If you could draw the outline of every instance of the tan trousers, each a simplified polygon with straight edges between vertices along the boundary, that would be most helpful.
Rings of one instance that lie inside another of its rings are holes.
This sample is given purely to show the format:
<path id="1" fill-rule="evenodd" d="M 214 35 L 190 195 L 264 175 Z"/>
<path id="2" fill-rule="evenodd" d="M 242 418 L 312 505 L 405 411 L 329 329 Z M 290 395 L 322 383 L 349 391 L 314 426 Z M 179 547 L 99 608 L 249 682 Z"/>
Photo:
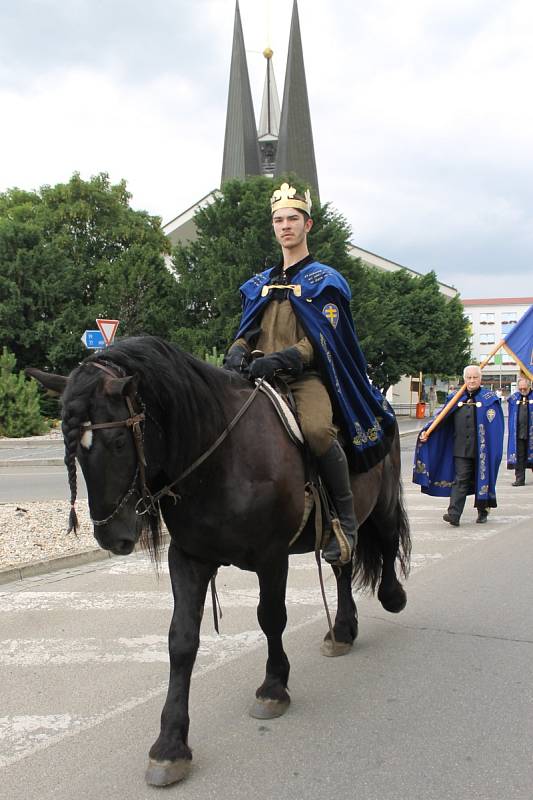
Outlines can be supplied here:
<path id="1" fill-rule="evenodd" d="M 305 375 L 301 379 L 291 382 L 290 387 L 296 403 L 297 413 L 304 437 L 314 455 L 318 457 L 324 455 L 333 443 L 337 435 L 337 428 L 333 423 L 331 402 L 327 391 L 321 380 L 315 375 Z"/>

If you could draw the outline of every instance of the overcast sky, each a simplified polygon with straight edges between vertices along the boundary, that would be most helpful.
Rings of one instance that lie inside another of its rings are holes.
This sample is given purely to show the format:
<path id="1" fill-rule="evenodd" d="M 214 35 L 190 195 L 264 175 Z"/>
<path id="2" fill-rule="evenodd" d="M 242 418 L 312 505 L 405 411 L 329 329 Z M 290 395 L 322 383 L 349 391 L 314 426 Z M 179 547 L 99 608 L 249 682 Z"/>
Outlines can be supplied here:
<path id="1" fill-rule="evenodd" d="M 456 286 L 464 297 L 533 296 L 533 2 L 527 0 L 390 0 L 298 0 L 321 199 L 330 202 L 349 220 L 355 244 L 420 272 L 434 269 L 442 282 Z M 0 191 L 15 186 L 31 189 L 68 180 L 75 170 L 84 178 L 107 171 L 114 182 L 124 178 L 133 195 L 132 204 L 168 221 L 219 185 L 220 179 L 235 0 L 19 0 L 0 3 Z M 240 6 L 256 113 L 259 117 L 265 70 L 264 47 L 270 44 L 280 99 L 282 95 L 292 0 L 241 0 Z"/>

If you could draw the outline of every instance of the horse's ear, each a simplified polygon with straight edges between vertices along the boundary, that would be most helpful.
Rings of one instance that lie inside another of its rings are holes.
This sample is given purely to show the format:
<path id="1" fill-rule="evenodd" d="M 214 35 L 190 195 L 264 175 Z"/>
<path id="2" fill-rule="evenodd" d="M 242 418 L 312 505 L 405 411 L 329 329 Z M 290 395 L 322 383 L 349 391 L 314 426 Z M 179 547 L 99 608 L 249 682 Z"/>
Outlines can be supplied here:
<path id="1" fill-rule="evenodd" d="M 104 393 L 110 396 L 128 396 L 133 397 L 137 391 L 138 381 L 137 375 L 123 377 L 121 378 L 112 378 L 105 381 L 104 386 Z"/>
<path id="2" fill-rule="evenodd" d="M 34 368 L 25 368 L 24 372 L 27 376 L 36 380 L 51 393 L 57 395 L 61 395 L 66 387 L 68 377 L 50 373 Z"/>

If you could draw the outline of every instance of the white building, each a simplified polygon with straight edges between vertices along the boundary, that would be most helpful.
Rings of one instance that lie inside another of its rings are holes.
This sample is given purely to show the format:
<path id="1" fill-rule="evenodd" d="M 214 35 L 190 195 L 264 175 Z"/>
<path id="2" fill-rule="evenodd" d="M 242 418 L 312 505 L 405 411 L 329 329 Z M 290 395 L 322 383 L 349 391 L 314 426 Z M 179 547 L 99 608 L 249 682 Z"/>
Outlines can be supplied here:
<path id="1" fill-rule="evenodd" d="M 513 326 L 522 316 L 533 302 L 533 297 L 523 297 L 519 298 L 496 298 L 462 299 L 465 314 L 471 323 L 471 349 L 474 360 L 482 363 L 493 349 L 510 331 Z M 516 383 L 520 373 L 519 368 L 514 359 L 502 348 L 492 357 L 487 365 L 483 370 L 483 383 L 495 389 L 501 389 L 505 396 L 511 392 L 512 384 Z"/>
<path id="2" fill-rule="evenodd" d="M 349 247 L 349 254 L 354 258 L 359 258 L 364 265 L 388 272 L 394 272 L 402 269 L 412 277 L 421 277 L 422 274 L 410 268 L 360 247 L 350 242 Z M 451 299 L 458 294 L 457 290 L 453 287 L 439 281 L 439 291 L 446 297 Z"/>

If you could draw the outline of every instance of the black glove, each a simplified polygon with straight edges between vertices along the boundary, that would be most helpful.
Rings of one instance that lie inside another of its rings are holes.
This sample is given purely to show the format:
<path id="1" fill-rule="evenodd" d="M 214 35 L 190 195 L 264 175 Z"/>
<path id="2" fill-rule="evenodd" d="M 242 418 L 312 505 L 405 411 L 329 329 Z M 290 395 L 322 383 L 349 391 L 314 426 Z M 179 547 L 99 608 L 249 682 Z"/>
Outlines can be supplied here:
<path id="1" fill-rule="evenodd" d="M 271 381 L 276 373 L 280 372 L 293 377 L 298 377 L 302 374 L 304 367 L 302 357 L 299 351 L 295 346 L 284 350 L 270 354 L 266 356 L 255 359 L 249 366 L 249 376 L 253 379 L 264 378 L 268 381 Z"/>
<path id="2" fill-rule="evenodd" d="M 223 369 L 232 370 L 239 373 L 246 372 L 249 362 L 251 358 L 250 351 L 243 346 L 235 343 L 229 350 L 223 360 Z"/>

